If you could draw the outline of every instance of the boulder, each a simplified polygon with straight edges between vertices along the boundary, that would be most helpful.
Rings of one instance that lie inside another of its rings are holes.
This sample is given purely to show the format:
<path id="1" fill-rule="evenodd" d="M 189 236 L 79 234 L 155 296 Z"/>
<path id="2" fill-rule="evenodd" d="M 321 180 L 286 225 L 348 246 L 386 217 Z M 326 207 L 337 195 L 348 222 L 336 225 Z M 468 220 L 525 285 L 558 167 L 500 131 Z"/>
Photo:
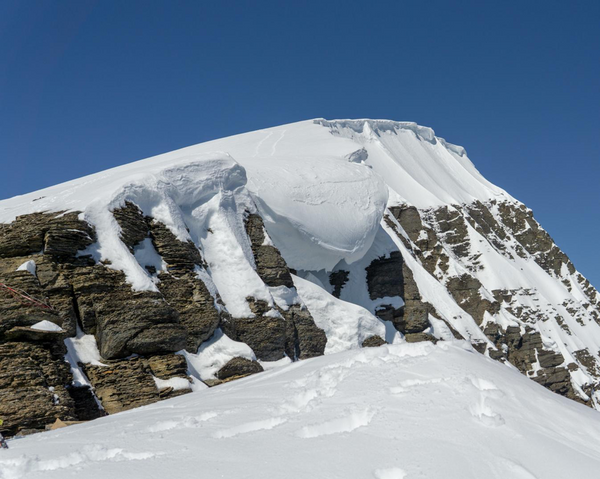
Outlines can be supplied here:
<path id="1" fill-rule="evenodd" d="M 387 344 L 387 343 L 384 339 L 379 336 L 375 335 L 374 335 L 365 339 L 362 344 L 362 347 L 378 347 Z"/>
<path id="2" fill-rule="evenodd" d="M 256 361 L 254 361 L 240 357 L 235 357 L 229 361 L 216 373 L 216 377 L 220 380 L 224 380 L 236 377 L 242 377 L 258 373 L 263 371 L 263 367 Z"/>

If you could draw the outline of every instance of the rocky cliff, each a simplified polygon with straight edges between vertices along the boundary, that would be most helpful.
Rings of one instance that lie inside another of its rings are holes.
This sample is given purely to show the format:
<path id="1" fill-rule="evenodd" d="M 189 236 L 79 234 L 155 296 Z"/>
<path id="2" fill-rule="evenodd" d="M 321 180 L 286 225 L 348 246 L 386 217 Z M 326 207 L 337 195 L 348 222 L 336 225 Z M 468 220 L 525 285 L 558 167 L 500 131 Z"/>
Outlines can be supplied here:
<path id="1" fill-rule="evenodd" d="M 219 140 L 136 163 L 0 203 L 0 373 L 0 416 L 4 435 L 42 430 L 56 420 L 89 420 L 214 385 L 283 364 L 351 348 L 381 346 L 386 342 L 467 341 L 481 354 L 515 368 L 550 390 L 597 409 L 600 378 L 600 296 L 532 216 L 531 210 L 482 178 L 461 149 L 435 136 L 431 130 L 409 123 L 363 120 L 329 122 L 316 120 Z"/>

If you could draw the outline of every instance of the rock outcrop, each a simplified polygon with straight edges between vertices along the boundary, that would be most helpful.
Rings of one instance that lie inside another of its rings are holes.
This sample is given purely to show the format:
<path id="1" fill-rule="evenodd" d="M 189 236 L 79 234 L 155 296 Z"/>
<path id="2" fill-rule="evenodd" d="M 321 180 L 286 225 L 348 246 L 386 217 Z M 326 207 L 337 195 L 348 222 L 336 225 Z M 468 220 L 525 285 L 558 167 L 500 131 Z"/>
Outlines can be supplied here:
<path id="1" fill-rule="evenodd" d="M 534 219 L 530 209 L 515 202 L 497 202 L 492 200 L 487 205 L 478 200 L 470 204 L 446 206 L 434 209 L 421 210 L 409 205 L 400 205 L 389 208 L 393 218 L 385 221 L 423 268 L 443 285 L 460 307 L 473 318 L 490 342 L 472 341 L 478 351 L 500 361 L 508 361 L 529 377 L 553 391 L 592 406 L 589 394 L 578 392 L 573 385 L 571 373 L 584 368 L 592 382 L 579 386 L 579 390 L 590 391 L 598 380 L 598 361 L 591 357 L 574 351 L 569 359 L 544 341 L 536 325 L 553 321 L 569 335 L 573 334 L 565 321 L 565 312 L 583 327 L 589 319 L 600 321 L 597 293 L 581 275 L 577 276 L 572 263 Z M 578 288 L 585 292 L 585 300 L 579 301 L 569 300 L 558 307 L 534 288 L 501 289 L 487 290 L 478 277 L 480 273 L 486 275 L 486 269 L 491 267 L 482 262 L 481 248 L 489 248 L 513 262 L 517 258 L 532 259 L 551 276 L 561 281 L 570 292 L 574 288 L 573 275 Z M 386 306 L 382 316 L 395 322 L 398 329 L 406 331 L 406 326 L 398 321 L 398 316 L 392 308 Z M 405 303 L 411 295 L 404 293 Z M 478 245 L 472 244 L 476 237 Z"/>
<path id="2" fill-rule="evenodd" d="M 229 380 L 233 378 L 239 378 L 258 373 L 263 371 L 263 367 L 256 361 L 249 360 L 241 357 L 235 357 L 228 362 L 216 373 L 216 377 L 220 380 Z"/>
<path id="3" fill-rule="evenodd" d="M 201 248 L 191 240 L 181 240 L 169 226 L 145 214 L 131 200 L 111 212 L 120 228 L 120 239 L 147 274 L 151 287 L 141 291 L 133 290 L 126 273 L 97 258 L 97 233 L 80 212 L 32 213 L 0 226 L 0 416 L 5 420 L 2 432 L 9 435 L 42 430 L 57 419 L 69 421 L 90 420 L 192 391 L 185 354 L 193 354 L 220 329 L 231 339 L 248 345 L 259 361 L 300 360 L 324 354 L 327 339 L 296 290 L 291 269 L 269 236 L 260 214 L 245 211 L 238 238 L 265 291 L 272 293 L 272 300 L 245 297 L 250 313 L 243 317 L 231 316 L 220 297 Z M 551 323 L 570 336 L 572 320 L 583 327 L 592 320 L 600 324 L 599 298 L 594 288 L 582 277 L 523 205 L 475 201 L 467 205 L 451 205 L 423 210 L 407 204 L 390 207 L 382 224 L 396 246 L 366 257 L 360 268 L 341 262 L 335 270 L 322 276 L 335 297 L 347 299 L 346 284 L 356 288 L 359 277 L 375 315 L 393 326 L 407 342 L 469 339 L 477 351 L 499 361 L 511 363 L 524 374 L 552 391 L 591 406 L 600 378 L 600 364 L 594 352 L 583 347 L 571 352 L 545 337 L 544 330 Z M 575 288 L 582 299 L 566 299 L 558 306 L 534 287 L 486 288 L 485 247 L 512 261 L 529 258 L 571 292 Z M 461 329 L 423 289 L 423 274 L 443 287 L 458 313 L 473 322 L 478 334 Z M 205 382 L 213 385 L 263 371 L 259 362 L 235 356 Z M 99 357 L 74 364 L 65 342 L 72 346 L 84 336 L 97 345 Z M 371 335 L 361 343 L 364 348 L 387 344 L 381 336 Z M 73 370 L 83 375 L 85 381 L 74 382 Z M 156 260 L 146 264 L 147 252 Z"/>
<path id="4" fill-rule="evenodd" d="M 376 311 L 377 316 L 384 321 L 390 321 L 398 331 L 402 333 L 408 339 L 411 335 L 424 332 L 430 327 L 429 314 L 435 314 L 435 310 L 429 303 L 422 301 L 420 293 L 411 271 L 404 262 L 400 252 L 392 252 L 390 256 L 373 260 L 367 268 L 367 285 L 371 300 L 382 300 Z M 386 299 L 398 299 L 405 304 L 397 308 L 393 303 L 386 303 Z"/>

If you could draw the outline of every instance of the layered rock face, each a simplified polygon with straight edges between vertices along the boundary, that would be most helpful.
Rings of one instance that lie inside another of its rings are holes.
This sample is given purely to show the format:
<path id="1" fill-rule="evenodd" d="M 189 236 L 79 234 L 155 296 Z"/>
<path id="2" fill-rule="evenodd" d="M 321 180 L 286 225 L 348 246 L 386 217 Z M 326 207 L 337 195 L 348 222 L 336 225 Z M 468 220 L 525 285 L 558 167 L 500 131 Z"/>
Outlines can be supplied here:
<path id="1" fill-rule="evenodd" d="M 259 359 L 270 361 L 284 358 L 301 359 L 323 354 L 326 342 L 325 333 L 316 326 L 306 307 L 300 301 L 285 308 L 251 297 L 247 301 L 253 314 L 249 317 L 231 317 L 220 299 L 201 278 L 206 266 L 199 248 L 191 241 L 181 241 L 162 223 L 144 215 L 135 204 L 129 202 L 112 212 L 120 228 L 120 239 L 133 255 L 140 247 L 153 248 L 164 264 L 162 270 L 147 265 L 147 271 L 157 284 L 157 291 L 133 291 L 124 273 L 92 258 L 96 237 L 94 227 L 79 218 L 79 212 L 25 215 L 0 228 L 0 416 L 4 421 L 2 433 L 10 435 L 38 431 L 57 420 L 88 420 L 191 392 L 191 381 L 185 356 L 174 353 L 186 350 L 195 354 L 220 326 L 233 339 L 249 344 Z M 290 271 L 276 247 L 265 244 L 264 226 L 260 215 L 247 213 L 246 226 L 258 274 L 267 286 L 294 289 Z M 219 380 L 230 380 L 263 370 L 259 363 L 243 358 L 233 358 L 216 375 Z M 73 364 L 65 345 L 89 337 L 98 351 L 97 361 Z M 86 385 L 74 380 L 74 374 L 84 376 Z"/>
<path id="2" fill-rule="evenodd" d="M 389 223 L 395 222 L 403 230 L 401 236 L 409 254 L 413 255 L 428 273 L 444 286 L 458 305 L 474 319 L 489 341 L 472 340 L 478 350 L 494 359 L 509 362 L 525 374 L 551 390 L 592 406 L 596 404 L 592 394 L 598 383 L 598 360 L 582 352 L 581 345 L 569 340 L 575 335 L 572 328 L 599 322 L 600 307 L 598 294 L 584 277 L 577 272 L 568 258 L 534 219 L 530 210 L 518 203 L 490 201 L 487 205 L 477 201 L 470 204 L 423 210 L 407 205 L 400 205 L 390 208 Z M 539 278 L 546 278 L 545 284 L 540 280 L 539 288 L 487 288 L 482 282 L 492 283 L 489 279 L 492 266 L 487 259 L 497 255 L 512 263 L 519 258 L 537 265 Z M 566 288 L 563 299 L 552 297 L 547 286 L 550 278 L 560 281 Z M 548 330 L 562 332 L 561 344 L 548 339 Z M 574 297 L 569 297 L 569 292 L 578 292 Z"/>
<path id="3" fill-rule="evenodd" d="M 164 155 L 36 193 L 0 202 L 0 363 L 0 416 L 4 421 L 2 433 L 10 435 L 41 430 L 56 420 L 89 420 L 261 372 L 269 367 L 356 347 L 376 347 L 395 342 L 469 341 L 477 352 L 513 367 L 552 391 L 598 409 L 600 397 L 600 296 L 535 220 L 531 211 L 480 176 L 461 149 L 435 136 L 432 130 L 414 124 L 377 120 L 317 120 L 253 133 Z"/>

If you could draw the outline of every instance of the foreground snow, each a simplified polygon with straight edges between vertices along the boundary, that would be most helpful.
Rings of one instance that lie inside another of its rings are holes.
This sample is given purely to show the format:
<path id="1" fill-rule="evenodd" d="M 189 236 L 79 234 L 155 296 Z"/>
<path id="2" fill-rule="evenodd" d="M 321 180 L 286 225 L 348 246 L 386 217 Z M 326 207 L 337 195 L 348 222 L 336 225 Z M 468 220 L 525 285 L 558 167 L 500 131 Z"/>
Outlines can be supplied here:
<path id="1" fill-rule="evenodd" d="M 403 344 L 343 352 L 296 363 L 245 379 L 81 425 L 11 441 L 9 450 L 0 452 L 0 478 L 156 478 L 160 477 L 245 478 L 369 478 L 382 479 L 419 478 L 507 478 L 516 479 L 582 477 L 596 477 L 600 466 L 600 414 L 548 391 L 508 367 L 473 352 L 466 343 L 441 343 L 436 346 L 429 343 Z"/>

